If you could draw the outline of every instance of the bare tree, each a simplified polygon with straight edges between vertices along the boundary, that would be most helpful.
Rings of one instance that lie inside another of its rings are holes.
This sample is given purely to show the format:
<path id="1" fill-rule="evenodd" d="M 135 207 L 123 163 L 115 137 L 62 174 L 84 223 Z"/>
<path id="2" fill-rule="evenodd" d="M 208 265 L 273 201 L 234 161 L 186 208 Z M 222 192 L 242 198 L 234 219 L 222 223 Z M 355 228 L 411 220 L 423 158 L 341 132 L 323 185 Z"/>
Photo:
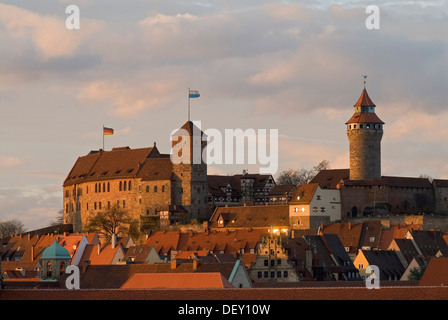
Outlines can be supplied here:
<path id="1" fill-rule="evenodd" d="M 311 169 L 307 169 L 303 168 L 299 170 L 291 169 L 281 172 L 277 179 L 277 184 L 282 185 L 288 184 L 292 184 L 296 186 L 302 184 L 307 184 L 322 170 L 330 169 L 329 162 L 328 160 L 322 160 L 319 164 L 315 166 Z"/>
<path id="2" fill-rule="evenodd" d="M 12 236 L 16 234 L 24 233 L 26 230 L 22 222 L 16 219 L 11 219 L 13 220 L 3 221 L 5 222 L 0 222 L 0 238 L 7 238 Z"/>
<path id="3" fill-rule="evenodd" d="M 87 221 L 86 228 L 86 232 L 96 232 L 100 235 L 103 235 L 109 242 L 113 234 L 117 234 L 123 233 L 127 234 L 129 231 L 131 221 L 132 221 L 127 211 L 115 206 L 105 211 L 99 212 L 89 217 Z"/>

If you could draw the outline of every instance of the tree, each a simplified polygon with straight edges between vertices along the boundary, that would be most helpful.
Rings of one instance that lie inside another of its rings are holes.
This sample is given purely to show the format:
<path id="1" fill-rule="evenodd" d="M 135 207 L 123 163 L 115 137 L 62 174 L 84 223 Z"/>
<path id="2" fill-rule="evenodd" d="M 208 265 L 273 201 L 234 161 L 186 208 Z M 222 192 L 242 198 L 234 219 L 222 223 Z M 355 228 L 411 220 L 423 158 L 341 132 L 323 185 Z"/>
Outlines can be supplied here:
<path id="1" fill-rule="evenodd" d="M 421 280 L 422 277 L 426 269 L 426 266 L 422 266 L 420 267 L 416 267 L 410 270 L 410 272 L 408 276 L 408 280 Z"/>
<path id="2" fill-rule="evenodd" d="M 7 238 L 17 234 L 23 233 L 26 231 L 22 222 L 16 219 L 11 219 L 13 220 L 3 221 L 5 222 L 0 222 L 0 238 Z"/>
<path id="3" fill-rule="evenodd" d="M 277 184 L 282 185 L 291 184 L 296 186 L 300 184 L 307 184 L 322 170 L 330 169 L 329 162 L 328 160 L 322 160 L 319 164 L 315 166 L 311 169 L 307 169 L 303 168 L 299 170 L 291 169 L 281 172 L 277 179 Z"/>
<path id="4" fill-rule="evenodd" d="M 58 213 L 58 214 L 50 224 L 50 226 L 54 226 L 64 224 L 64 214 L 63 210 L 59 210 Z"/>
<path id="5" fill-rule="evenodd" d="M 85 228 L 87 232 L 95 232 L 104 236 L 109 243 L 113 234 L 129 233 L 130 225 L 132 221 L 127 211 L 116 206 L 112 207 L 112 208 L 105 211 L 99 212 L 89 217 Z"/>

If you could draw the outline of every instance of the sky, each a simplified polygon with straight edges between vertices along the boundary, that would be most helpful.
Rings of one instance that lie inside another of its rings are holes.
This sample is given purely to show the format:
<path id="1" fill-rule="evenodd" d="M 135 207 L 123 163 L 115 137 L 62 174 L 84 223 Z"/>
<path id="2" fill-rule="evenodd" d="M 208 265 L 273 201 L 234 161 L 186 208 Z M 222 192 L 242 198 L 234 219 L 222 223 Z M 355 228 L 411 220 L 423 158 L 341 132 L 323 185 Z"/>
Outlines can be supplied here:
<path id="1" fill-rule="evenodd" d="M 423 173 L 435 178 L 448 179 L 448 109 L 446 92 L 448 85 L 448 0 L 409 1 L 317 0 L 309 1 L 245 0 L 184 1 L 176 0 L 39 0 L 0 0 L 0 221 L 18 219 L 30 230 L 47 226 L 62 208 L 63 182 L 78 157 L 103 147 L 102 126 L 114 128 L 114 135 L 105 137 L 105 149 L 124 146 L 134 148 L 151 147 L 155 141 L 160 152 L 170 153 L 170 132 L 187 122 L 188 88 L 198 90 L 202 96 L 191 100 L 191 120 L 201 121 L 201 129 L 255 129 L 278 129 L 278 171 L 272 173 L 275 178 L 282 170 L 311 168 L 326 158 L 332 168 L 349 168 L 349 158 L 345 122 L 350 118 L 363 87 L 363 75 L 367 75 L 366 89 L 376 106 L 376 113 L 385 123 L 382 144 L 382 175 L 417 177 Z M 236 174 L 245 169 L 257 174 L 258 164 L 209 165 L 209 174 Z M 80 13 L 80 29 L 67 29 L 66 22 L 70 15 L 65 9 L 70 5 L 78 6 Z M 366 8 L 373 4 L 379 8 L 379 29 L 368 29 Z"/>

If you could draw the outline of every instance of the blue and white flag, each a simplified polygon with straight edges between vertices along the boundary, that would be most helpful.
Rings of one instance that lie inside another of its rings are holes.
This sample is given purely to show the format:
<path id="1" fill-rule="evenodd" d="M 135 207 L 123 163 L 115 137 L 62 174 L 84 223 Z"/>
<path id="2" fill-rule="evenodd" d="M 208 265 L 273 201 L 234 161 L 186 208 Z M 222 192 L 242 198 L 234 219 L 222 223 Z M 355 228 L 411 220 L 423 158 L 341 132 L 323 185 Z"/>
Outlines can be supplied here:
<path id="1" fill-rule="evenodd" d="M 199 91 L 195 90 L 189 90 L 189 98 L 196 98 L 200 97 L 200 95 Z"/>

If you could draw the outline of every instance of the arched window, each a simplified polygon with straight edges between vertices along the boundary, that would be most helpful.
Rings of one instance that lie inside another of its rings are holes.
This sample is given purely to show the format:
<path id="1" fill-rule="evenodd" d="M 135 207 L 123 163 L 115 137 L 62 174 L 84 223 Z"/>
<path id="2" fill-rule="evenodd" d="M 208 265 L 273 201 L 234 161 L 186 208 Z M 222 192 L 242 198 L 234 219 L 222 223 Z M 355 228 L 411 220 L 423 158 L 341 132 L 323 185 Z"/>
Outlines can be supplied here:
<path id="1" fill-rule="evenodd" d="M 150 191 L 150 187 L 148 186 L 146 186 L 146 192 L 148 193 Z"/>
<path id="2" fill-rule="evenodd" d="M 110 182 L 108 182 L 107 185 L 107 192 L 110 192 Z"/>
<path id="3" fill-rule="evenodd" d="M 132 188 L 131 181 L 128 182 L 128 186 L 129 192 Z"/>
<path id="4" fill-rule="evenodd" d="M 157 191 L 157 186 L 154 186 L 154 193 L 158 192 Z"/>
<path id="5" fill-rule="evenodd" d="M 52 265 L 51 261 L 48 261 L 47 264 L 47 277 L 52 277 Z"/>
<path id="6" fill-rule="evenodd" d="M 103 183 L 103 192 L 106 192 L 106 185 L 107 184 Z"/>
<path id="7" fill-rule="evenodd" d="M 124 191 L 126 191 L 127 187 L 127 183 L 125 180 L 123 186 Z"/>
<path id="8" fill-rule="evenodd" d="M 97 187 L 98 189 L 96 182 L 95 185 L 95 193 L 97 193 L 98 192 Z"/>
<path id="9" fill-rule="evenodd" d="M 122 181 L 120 181 L 119 184 L 119 191 L 122 191 Z"/>

